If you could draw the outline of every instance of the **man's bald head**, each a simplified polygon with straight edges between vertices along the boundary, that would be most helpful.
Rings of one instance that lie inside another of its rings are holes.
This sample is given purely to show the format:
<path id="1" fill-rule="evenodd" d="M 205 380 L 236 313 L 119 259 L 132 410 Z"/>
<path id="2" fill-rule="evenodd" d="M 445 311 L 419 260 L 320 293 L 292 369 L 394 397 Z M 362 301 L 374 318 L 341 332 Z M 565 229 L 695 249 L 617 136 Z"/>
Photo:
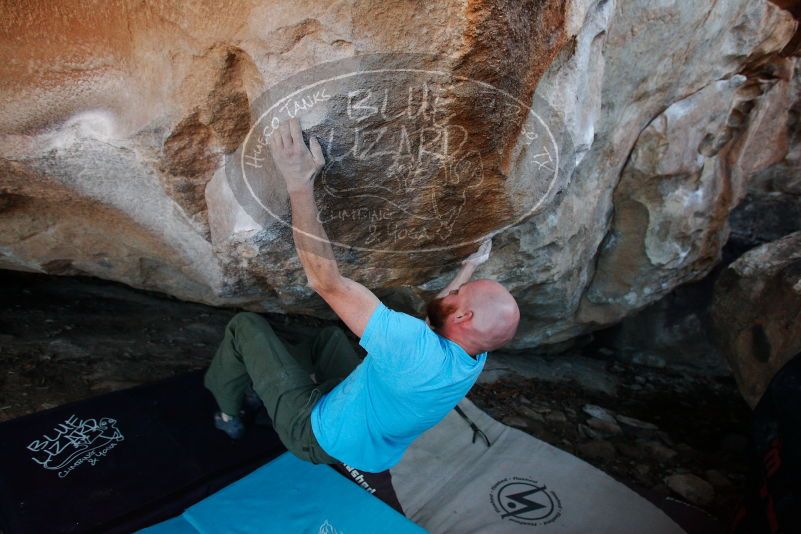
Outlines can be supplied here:
<path id="1" fill-rule="evenodd" d="M 520 313 L 514 297 L 500 283 L 487 279 L 480 279 L 465 284 L 444 297 L 432 300 L 428 307 L 429 322 L 437 332 L 459 344 L 471 354 L 475 354 L 499 348 L 507 343 L 513 338 L 519 323 Z"/>

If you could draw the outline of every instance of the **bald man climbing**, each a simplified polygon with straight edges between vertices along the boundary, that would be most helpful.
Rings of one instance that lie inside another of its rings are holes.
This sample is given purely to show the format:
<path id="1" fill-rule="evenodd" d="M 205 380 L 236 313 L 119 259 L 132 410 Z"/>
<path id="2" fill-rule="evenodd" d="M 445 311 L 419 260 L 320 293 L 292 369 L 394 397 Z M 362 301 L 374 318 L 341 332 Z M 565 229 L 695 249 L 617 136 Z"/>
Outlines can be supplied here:
<path id="1" fill-rule="evenodd" d="M 257 314 L 238 314 L 227 327 L 225 337 L 206 375 L 206 386 L 213 392 L 221 410 L 214 419 L 217 427 L 238 438 L 244 429 L 238 416 L 244 404 L 255 399 L 245 394 L 252 380 L 252 390 L 263 402 L 284 445 L 300 458 L 316 463 L 343 462 L 362 471 L 380 472 L 398 463 L 407 447 L 420 435 L 440 421 L 466 395 L 480 374 L 489 351 L 501 347 L 513 337 L 519 321 L 519 311 L 512 294 L 492 279 L 468 282 L 476 267 L 489 257 L 489 241 L 465 261 L 455 279 L 428 305 L 428 322 L 388 309 L 369 289 L 341 275 L 319 217 L 313 194 L 313 181 L 325 163 L 320 145 L 313 136 L 307 149 L 298 120 L 291 119 L 270 135 L 269 144 L 276 166 L 285 180 L 290 199 L 295 245 L 310 287 L 322 297 L 355 335 L 368 353 L 361 363 L 343 333 L 329 328 L 295 345 L 279 340 L 267 322 Z"/>

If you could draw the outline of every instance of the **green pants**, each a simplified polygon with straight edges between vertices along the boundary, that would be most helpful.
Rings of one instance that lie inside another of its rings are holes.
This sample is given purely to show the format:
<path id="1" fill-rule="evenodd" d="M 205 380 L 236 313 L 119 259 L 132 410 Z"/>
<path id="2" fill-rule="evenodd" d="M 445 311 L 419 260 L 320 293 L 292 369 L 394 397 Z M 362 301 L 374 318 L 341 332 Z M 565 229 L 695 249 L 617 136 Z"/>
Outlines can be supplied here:
<path id="1" fill-rule="evenodd" d="M 288 341 L 282 341 L 263 317 L 254 313 L 239 313 L 227 325 L 224 338 L 205 375 L 205 385 L 213 394 L 221 410 L 228 415 L 237 415 L 243 407 L 245 389 L 251 384 L 263 402 L 273 422 L 274 429 L 285 446 L 299 458 L 314 463 L 337 463 L 336 459 L 327 454 L 320 446 L 312 432 L 310 414 L 319 398 L 346 377 L 361 361 L 340 328 L 328 327 L 317 329 L 281 327 L 282 334 Z M 309 376 L 313 373 L 318 384 Z"/>

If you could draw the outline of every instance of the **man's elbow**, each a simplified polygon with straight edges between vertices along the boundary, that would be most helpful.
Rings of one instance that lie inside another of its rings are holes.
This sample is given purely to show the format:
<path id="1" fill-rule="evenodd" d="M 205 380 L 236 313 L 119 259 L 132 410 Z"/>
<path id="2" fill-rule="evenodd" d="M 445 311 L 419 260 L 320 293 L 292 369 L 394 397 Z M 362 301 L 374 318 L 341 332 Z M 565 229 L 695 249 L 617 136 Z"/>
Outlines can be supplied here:
<path id="1" fill-rule="evenodd" d="M 320 296 L 324 297 L 340 290 L 343 284 L 343 278 L 339 275 L 335 276 L 331 276 L 323 278 L 313 278 L 309 279 L 307 285 Z"/>

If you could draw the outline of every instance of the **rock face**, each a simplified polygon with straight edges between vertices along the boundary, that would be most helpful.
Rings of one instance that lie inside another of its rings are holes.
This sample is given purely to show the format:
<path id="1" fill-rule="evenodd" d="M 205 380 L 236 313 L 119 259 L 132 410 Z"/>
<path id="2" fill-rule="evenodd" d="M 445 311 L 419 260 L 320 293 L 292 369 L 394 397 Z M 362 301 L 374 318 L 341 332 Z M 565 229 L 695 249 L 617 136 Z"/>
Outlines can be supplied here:
<path id="1" fill-rule="evenodd" d="M 395 305 L 418 310 L 484 236 L 494 235 L 494 255 L 478 274 L 498 279 L 514 292 L 524 313 L 517 347 L 559 342 L 613 323 L 667 294 L 674 286 L 703 277 L 713 267 L 728 236 L 727 218 L 755 177 L 789 190 L 798 184 L 783 178 L 795 164 L 795 60 L 779 55 L 795 35 L 794 4 L 749 0 L 656 3 L 630 0 L 579 0 L 442 2 L 340 2 L 335 4 L 209 0 L 201 3 L 116 1 L 95 5 L 81 3 L 4 5 L 0 28 L 0 267 L 58 274 L 88 274 L 197 301 L 261 310 L 326 314 L 326 306 L 308 290 L 287 229 L 285 195 L 266 164 L 259 192 L 278 213 L 269 225 L 248 208 L 230 174 L 232 162 L 246 154 L 267 91 L 320 63 L 351 58 L 366 71 L 393 70 L 398 53 L 425 54 L 417 69 L 439 73 L 426 82 L 432 103 L 401 128 L 399 97 L 389 110 L 367 100 L 329 99 L 322 114 L 306 108 L 301 121 L 319 137 L 332 132 L 327 148 L 331 169 L 317 196 L 345 271 Z M 352 110 L 374 109 L 362 149 L 347 149 L 363 122 Z M 391 160 L 365 158 L 368 148 L 385 150 L 392 133 L 400 140 Z M 534 110 L 555 134 L 548 146 L 527 110 Z M 391 90 L 400 83 L 390 78 L 374 80 L 369 87 Z M 405 157 L 403 131 L 407 132 L 410 160 Z M 408 94 L 420 111 L 421 96 Z M 556 171 L 546 181 L 542 168 Z M 364 246 L 374 237 L 382 246 Z"/>
<path id="2" fill-rule="evenodd" d="M 712 312 L 723 351 L 733 370 L 742 394 L 751 406 L 755 406 L 777 371 L 795 355 L 801 351 L 801 232 L 796 232 L 776 241 L 752 249 L 724 270 L 716 284 Z"/>

